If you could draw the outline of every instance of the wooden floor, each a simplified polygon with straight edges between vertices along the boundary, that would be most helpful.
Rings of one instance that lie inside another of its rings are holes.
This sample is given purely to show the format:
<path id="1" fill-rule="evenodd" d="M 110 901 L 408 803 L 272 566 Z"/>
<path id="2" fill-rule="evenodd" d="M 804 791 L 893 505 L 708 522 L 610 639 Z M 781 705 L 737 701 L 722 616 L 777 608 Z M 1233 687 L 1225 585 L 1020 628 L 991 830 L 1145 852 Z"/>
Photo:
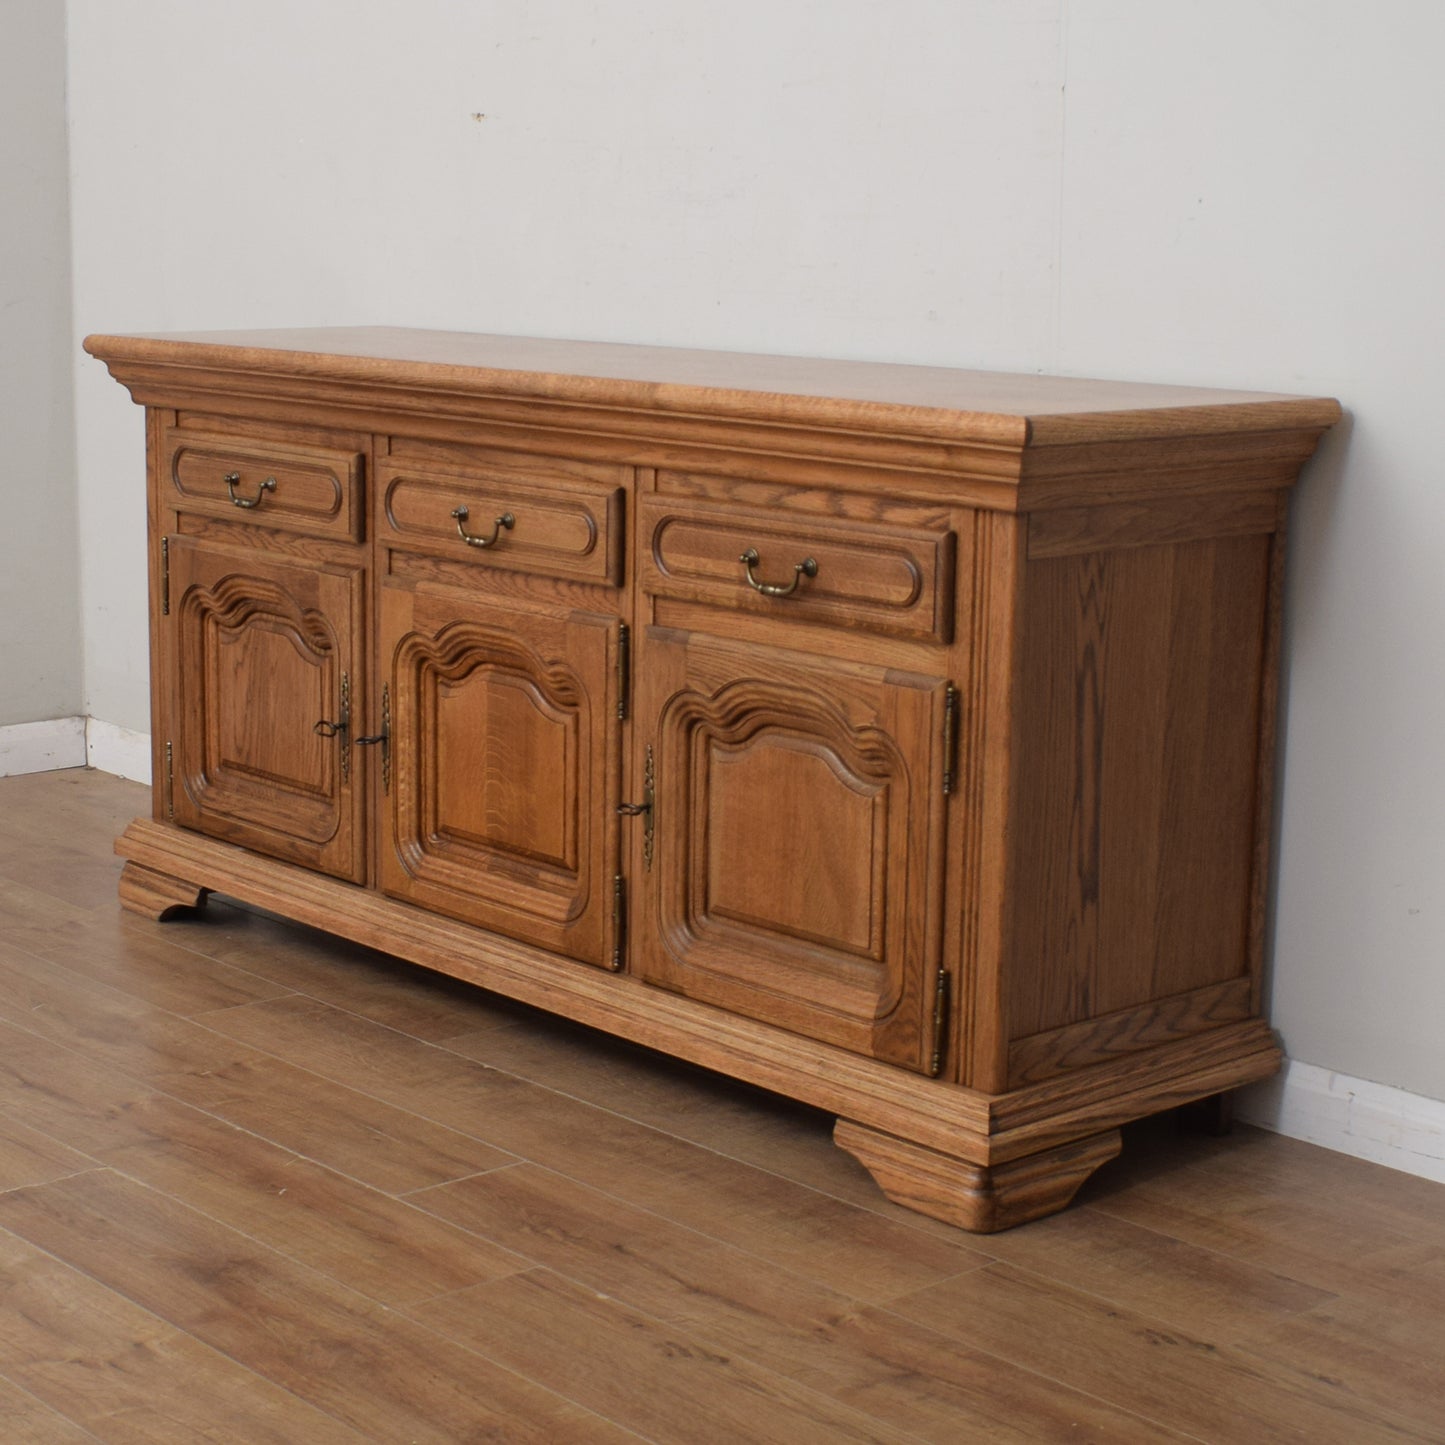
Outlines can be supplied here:
<path id="1" fill-rule="evenodd" d="M 223 901 L 188 920 L 156 925 L 118 912 L 111 838 L 145 803 L 144 790 L 92 771 L 0 778 L 0 1442 L 24 1442 L 558 1442 L 1149 1441 L 1445 1441 L 1445 1187 L 1243 1127 L 1224 1140 L 1177 1136 L 1170 1120 L 1140 1126 L 1065 1215 L 1002 1235 L 974 1238 L 888 1205 L 852 1158 L 831 1146 L 827 1117 Z"/>

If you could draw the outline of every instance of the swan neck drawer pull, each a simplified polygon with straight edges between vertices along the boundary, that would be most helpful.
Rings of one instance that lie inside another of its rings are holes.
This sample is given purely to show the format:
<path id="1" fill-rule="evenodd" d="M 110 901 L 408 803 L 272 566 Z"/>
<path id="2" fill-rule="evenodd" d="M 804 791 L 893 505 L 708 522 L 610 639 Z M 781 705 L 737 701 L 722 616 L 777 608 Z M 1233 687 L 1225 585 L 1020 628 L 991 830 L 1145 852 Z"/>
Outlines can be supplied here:
<path id="1" fill-rule="evenodd" d="M 269 476 L 260 484 L 255 498 L 249 499 L 238 496 L 235 489 L 241 479 L 239 472 L 230 472 L 223 477 L 231 502 L 239 508 L 252 509 L 259 506 L 265 494 L 276 490 L 277 484 L 275 476 Z"/>
<path id="2" fill-rule="evenodd" d="M 792 581 L 786 585 L 762 582 L 756 577 L 753 570 L 760 561 L 759 552 L 754 548 L 749 548 L 738 558 L 744 566 L 747 584 L 754 590 L 768 597 L 785 597 L 794 594 L 798 589 L 804 577 L 811 579 L 817 576 L 818 565 L 814 558 L 808 557 L 794 566 Z"/>
<path id="3" fill-rule="evenodd" d="M 465 505 L 454 508 L 450 515 L 456 520 L 458 536 L 468 545 L 479 548 L 491 547 L 498 542 L 503 529 L 511 530 L 515 524 L 515 519 L 512 513 L 506 511 L 495 519 L 491 533 L 486 536 L 467 533 L 464 524 L 469 516 L 469 510 Z"/>

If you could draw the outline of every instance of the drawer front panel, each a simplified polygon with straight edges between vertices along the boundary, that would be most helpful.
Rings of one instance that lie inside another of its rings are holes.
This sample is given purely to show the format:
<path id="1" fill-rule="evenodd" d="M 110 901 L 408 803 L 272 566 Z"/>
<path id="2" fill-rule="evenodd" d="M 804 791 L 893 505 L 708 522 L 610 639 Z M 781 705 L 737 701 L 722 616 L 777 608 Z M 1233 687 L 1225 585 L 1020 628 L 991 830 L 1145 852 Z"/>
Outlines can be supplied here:
<path id="1" fill-rule="evenodd" d="M 337 539 L 360 539 L 363 534 L 362 478 L 363 460 L 359 452 L 298 446 L 255 439 L 238 440 L 209 435 L 173 436 L 169 473 L 173 488 L 172 503 L 177 509 Z"/>
<path id="2" fill-rule="evenodd" d="M 587 481 L 581 473 L 523 458 L 456 473 L 387 460 L 379 465 L 382 533 L 396 546 L 417 552 L 504 569 L 616 586 L 620 585 L 623 556 L 622 529 L 624 510 L 623 469 L 606 469 L 611 486 Z"/>
<path id="3" fill-rule="evenodd" d="M 802 621 L 812 621 L 947 643 L 952 638 L 954 533 L 759 511 L 666 496 L 648 496 L 642 502 L 641 517 L 646 546 L 641 562 L 642 585 L 649 593 Z"/>

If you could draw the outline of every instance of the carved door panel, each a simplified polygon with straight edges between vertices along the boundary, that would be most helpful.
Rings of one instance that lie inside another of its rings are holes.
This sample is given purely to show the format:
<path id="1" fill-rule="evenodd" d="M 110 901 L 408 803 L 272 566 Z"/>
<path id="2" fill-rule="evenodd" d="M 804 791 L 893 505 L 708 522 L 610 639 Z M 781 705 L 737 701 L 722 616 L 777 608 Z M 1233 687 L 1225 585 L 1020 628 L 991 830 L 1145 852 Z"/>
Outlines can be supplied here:
<path id="1" fill-rule="evenodd" d="M 246 847 L 359 883 L 365 876 L 363 797 L 348 729 L 348 710 L 357 714 L 360 699 L 364 588 L 362 569 L 290 560 L 254 549 L 228 548 L 177 535 L 168 539 L 170 621 L 172 629 L 170 693 L 172 762 L 169 804 L 174 821 Z M 330 737 L 318 734 L 317 722 L 332 724 Z"/>
<path id="2" fill-rule="evenodd" d="M 646 917 L 635 930 L 633 969 L 644 977 L 702 1000 L 918 1070 L 934 1068 L 933 1016 L 939 976 L 947 684 L 939 680 L 651 627 L 639 658 L 638 747 L 653 749 L 654 791 L 650 868 L 640 841 L 633 852 L 633 876 L 645 880 Z"/>
<path id="3" fill-rule="evenodd" d="M 385 584 L 382 602 L 382 662 L 389 689 L 391 724 L 390 791 L 380 873 L 383 890 L 401 899 L 585 961 L 611 967 L 613 883 L 617 870 L 617 621 L 585 612 L 557 613 L 475 603 L 456 593 Z"/>

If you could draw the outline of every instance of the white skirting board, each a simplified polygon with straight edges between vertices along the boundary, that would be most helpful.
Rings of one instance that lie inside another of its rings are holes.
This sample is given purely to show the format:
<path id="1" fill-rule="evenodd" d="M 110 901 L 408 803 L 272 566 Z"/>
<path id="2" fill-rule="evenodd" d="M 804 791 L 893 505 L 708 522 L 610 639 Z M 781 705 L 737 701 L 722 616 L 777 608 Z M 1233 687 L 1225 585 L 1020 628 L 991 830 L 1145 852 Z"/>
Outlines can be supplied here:
<path id="1" fill-rule="evenodd" d="M 149 784 L 151 777 L 150 736 L 86 717 L 77 716 L 44 721 L 0 726 L 0 777 L 90 766 L 121 777 Z"/>
<path id="2" fill-rule="evenodd" d="M 86 732 L 87 760 L 90 766 L 117 776 L 147 784 L 152 781 L 151 736 L 94 719 L 88 719 Z"/>
<path id="3" fill-rule="evenodd" d="M 0 726 L 0 776 L 15 775 L 86 766 L 86 718 L 77 716 L 44 721 Z"/>
<path id="4" fill-rule="evenodd" d="M 1277 1077 L 1238 1092 L 1235 1111 L 1238 1118 L 1285 1135 L 1440 1182 L 1445 1182 L 1445 1103 L 1294 1060 L 1288 1060 Z"/>
<path id="5" fill-rule="evenodd" d="M 1279 1076 L 1238 1092 L 1235 1114 L 1242 1120 L 1294 1138 L 1440 1182 L 1445 1182 L 1445 1103 L 1294 1060 L 1287 1060 Z M 150 736 L 93 719 L 77 717 L 0 727 L 0 776 L 88 765 L 122 777 L 149 784 L 151 772 Z"/>

